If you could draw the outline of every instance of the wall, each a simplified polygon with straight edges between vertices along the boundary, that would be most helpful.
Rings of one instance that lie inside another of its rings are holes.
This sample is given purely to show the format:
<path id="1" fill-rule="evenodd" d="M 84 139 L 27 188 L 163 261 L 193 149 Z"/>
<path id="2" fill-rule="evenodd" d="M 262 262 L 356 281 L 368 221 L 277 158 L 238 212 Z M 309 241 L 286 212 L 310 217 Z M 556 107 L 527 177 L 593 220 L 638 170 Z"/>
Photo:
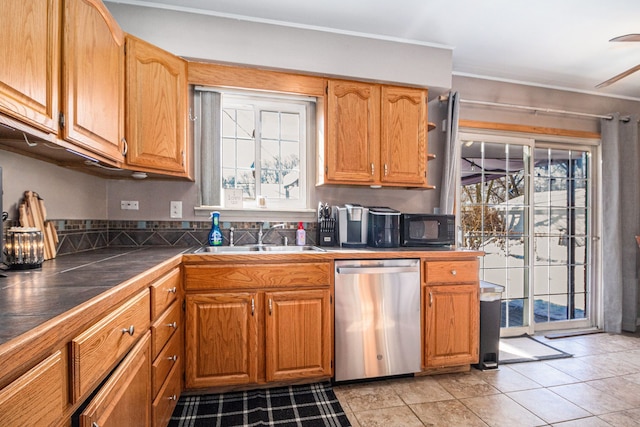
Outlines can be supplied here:
<path id="1" fill-rule="evenodd" d="M 63 168 L 53 164 L 3 150 L 0 153 L 0 164 L 3 174 L 3 209 L 9 213 L 11 219 L 18 220 L 17 208 L 23 197 L 24 192 L 28 190 L 35 191 L 44 200 L 47 211 L 47 219 L 107 219 L 107 181 L 101 178 L 75 171 Z"/>
<path id="2" fill-rule="evenodd" d="M 150 42 L 174 54 L 185 57 L 305 72 L 402 83 L 432 88 L 434 96 L 451 86 L 452 50 L 443 48 L 395 42 L 296 28 L 251 22 L 205 15 L 104 2 L 123 30 Z"/>

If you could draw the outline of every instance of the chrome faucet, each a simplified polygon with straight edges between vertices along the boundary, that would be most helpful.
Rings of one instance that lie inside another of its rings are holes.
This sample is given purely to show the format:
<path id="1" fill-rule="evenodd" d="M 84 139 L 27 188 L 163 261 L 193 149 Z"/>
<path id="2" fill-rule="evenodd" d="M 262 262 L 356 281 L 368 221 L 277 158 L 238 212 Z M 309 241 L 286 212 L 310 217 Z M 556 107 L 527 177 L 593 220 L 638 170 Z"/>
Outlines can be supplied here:
<path id="1" fill-rule="evenodd" d="M 271 230 L 277 228 L 285 228 L 286 224 L 284 223 L 276 224 L 272 226 L 265 232 L 263 228 L 264 228 L 264 223 L 260 223 L 258 234 L 258 245 L 263 245 L 264 238 L 268 235 Z"/>

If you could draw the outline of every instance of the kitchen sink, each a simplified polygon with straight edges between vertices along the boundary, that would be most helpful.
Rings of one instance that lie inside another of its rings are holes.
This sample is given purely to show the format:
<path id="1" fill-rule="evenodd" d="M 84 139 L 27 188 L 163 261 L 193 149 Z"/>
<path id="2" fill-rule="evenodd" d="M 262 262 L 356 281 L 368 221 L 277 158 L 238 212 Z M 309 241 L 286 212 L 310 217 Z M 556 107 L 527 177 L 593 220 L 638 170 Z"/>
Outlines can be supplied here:
<path id="1" fill-rule="evenodd" d="M 221 254 L 228 253 L 232 253 L 236 254 L 241 253 L 268 252 L 288 253 L 311 252 L 315 251 L 320 252 L 324 252 L 325 250 L 316 246 L 309 245 L 299 246 L 288 246 L 264 244 L 260 245 L 256 244 L 249 244 L 251 245 L 233 246 L 205 246 L 196 250 L 195 253 L 216 253 Z"/>

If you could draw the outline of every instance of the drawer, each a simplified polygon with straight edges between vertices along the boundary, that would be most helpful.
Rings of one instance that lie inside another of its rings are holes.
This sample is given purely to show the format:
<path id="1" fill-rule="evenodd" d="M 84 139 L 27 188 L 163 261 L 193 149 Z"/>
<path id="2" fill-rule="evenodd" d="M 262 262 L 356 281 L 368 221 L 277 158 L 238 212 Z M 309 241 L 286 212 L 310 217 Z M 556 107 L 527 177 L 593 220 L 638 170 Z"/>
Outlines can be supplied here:
<path id="1" fill-rule="evenodd" d="M 479 268 L 479 264 L 478 260 L 466 260 L 464 261 L 429 261 L 425 262 L 425 278 L 426 283 L 450 283 L 473 282 L 478 281 Z"/>
<path id="2" fill-rule="evenodd" d="M 181 307 L 179 302 L 174 302 L 171 307 L 156 320 L 151 326 L 152 338 L 152 357 L 155 359 L 159 353 L 174 333 L 177 330 L 182 327 L 181 313 Z"/>
<path id="3" fill-rule="evenodd" d="M 176 300 L 178 291 L 180 290 L 180 283 L 181 277 L 180 272 L 180 268 L 175 268 L 152 284 L 150 288 L 151 294 L 151 319 L 156 319 L 172 302 Z"/>
<path id="4" fill-rule="evenodd" d="M 311 262 L 305 263 L 238 264 L 211 265 L 203 266 L 197 265 L 185 267 L 185 290 L 243 289 L 269 288 L 278 287 L 299 286 L 329 286 L 332 282 L 333 271 L 329 262 Z"/>
<path id="5" fill-rule="evenodd" d="M 72 391 L 73 403 L 95 387 L 100 380 L 104 377 L 143 334 L 148 331 L 150 324 L 150 300 L 149 291 L 145 290 L 133 297 L 85 331 L 71 341 L 72 377 Z"/>
<path id="6" fill-rule="evenodd" d="M 163 427 L 167 426 L 179 398 L 181 389 L 181 363 L 179 360 L 173 367 L 166 381 L 163 385 L 159 393 L 153 402 L 152 407 L 152 425 L 155 427 Z"/>
<path id="7" fill-rule="evenodd" d="M 148 331 L 143 337 L 126 356 L 101 387 L 95 395 L 79 415 L 79 427 L 114 426 L 149 426 L 151 416 L 149 404 L 151 399 L 149 384 L 150 380 L 150 335 Z"/>
<path id="8" fill-rule="evenodd" d="M 58 351 L 0 391 L 0 426 L 28 426 L 53 425 L 58 423 L 62 418 L 66 402 L 66 397 L 65 393 L 66 387 L 65 365 L 60 351 Z"/>
<path id="9" fill-rule="evenodd" d="M 160 352 L 153 362 L 152 367 L 152 395 L 156 396 L 172 368 L 179 362 L 182 360 L 182 338 L 183 336 L 182 331 L 177 331 L 170 339 L 168 343 Z"/>

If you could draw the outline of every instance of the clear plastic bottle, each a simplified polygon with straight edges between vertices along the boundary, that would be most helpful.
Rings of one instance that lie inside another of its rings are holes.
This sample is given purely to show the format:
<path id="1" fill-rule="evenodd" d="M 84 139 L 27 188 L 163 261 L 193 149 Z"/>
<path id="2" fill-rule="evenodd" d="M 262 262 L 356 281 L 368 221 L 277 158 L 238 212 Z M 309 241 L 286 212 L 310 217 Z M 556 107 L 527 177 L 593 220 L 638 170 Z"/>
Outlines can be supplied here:
<path id="1" fill-rule="evenodd" d="M 212 226 L 208 236 L 208 244 L 211 246 L 222 246 L 222 236 L 219 225 L 219 219 L 220 213 L 217 211 L 211 213 L 212 222 Z"/>
<path id="2" fill-rule="evenodd" d="M 306 233 L 304 229 L 303 224 L 304 223 L 300 222 L 299 221 L 298 228 L 296 231 L 296 245 L 300 246 L 304 246 L 306 243 Z"/>

